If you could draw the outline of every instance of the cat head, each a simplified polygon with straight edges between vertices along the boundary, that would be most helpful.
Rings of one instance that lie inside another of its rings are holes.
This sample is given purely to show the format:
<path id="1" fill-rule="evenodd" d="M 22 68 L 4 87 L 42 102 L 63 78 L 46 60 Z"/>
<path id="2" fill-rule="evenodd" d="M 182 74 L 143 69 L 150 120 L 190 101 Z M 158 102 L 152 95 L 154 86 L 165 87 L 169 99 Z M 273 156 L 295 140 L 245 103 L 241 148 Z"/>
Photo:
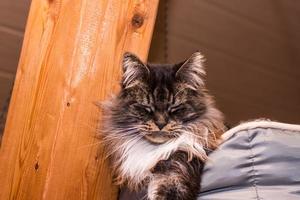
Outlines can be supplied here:
<path id="1" fill-rule="evenodd" d="M 134 135 L 143 137 L 151 142 L 158 143 L 162 143 L 172 138 L 180 136 L 184 132 L 190 131 L 192 124 L 211 121 L 210 118 L 217 120 L 222 120 L 222 115 L 214 106 L 212 99 L 207 93 L 204 80 L 206 75 L 203 64 L 204 57 L 197 51 L 189 59 L 177 64 L 148 64 L 144 63 L 136 56 L 130 53 L 125 53 L 123 60 L 123 75 L 121 83 L 121 90 L 112 109 L 111 122 L 110 126 L 120 131 L 120 135 Z"/>

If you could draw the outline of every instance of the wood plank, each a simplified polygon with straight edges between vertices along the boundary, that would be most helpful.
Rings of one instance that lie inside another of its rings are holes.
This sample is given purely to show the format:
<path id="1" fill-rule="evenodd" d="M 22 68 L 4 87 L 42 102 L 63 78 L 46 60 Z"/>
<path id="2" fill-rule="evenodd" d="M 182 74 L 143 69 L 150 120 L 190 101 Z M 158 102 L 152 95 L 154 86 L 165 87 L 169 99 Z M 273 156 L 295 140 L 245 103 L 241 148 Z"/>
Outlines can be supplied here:
<path id="1" fill-rule="evenodd" d="M 31 7 L 11 102 L 5 132 L 0 151 L 0 182 L 4 184 L 0 188 L 0 199 L 28 199 L 32 200 L 49 199 L 101 199 L 105 200 L 116 199 L 116 188 L 112 186 L 110 169 L 104 157 L 100 142 L 95 138 L 98 121 L 101 116 L 93 102 L 106 99 L 112 92 L 117 90 L 121 71 L 120 62 L 124 51 L 131 51 L 139 55 L 142 59 L 146 61 L 157 9 L 158 0 L 131 1 L 107 0 L 89 0 L 67 1 L 61 0 L 47 1 L 33 0 Z"/>

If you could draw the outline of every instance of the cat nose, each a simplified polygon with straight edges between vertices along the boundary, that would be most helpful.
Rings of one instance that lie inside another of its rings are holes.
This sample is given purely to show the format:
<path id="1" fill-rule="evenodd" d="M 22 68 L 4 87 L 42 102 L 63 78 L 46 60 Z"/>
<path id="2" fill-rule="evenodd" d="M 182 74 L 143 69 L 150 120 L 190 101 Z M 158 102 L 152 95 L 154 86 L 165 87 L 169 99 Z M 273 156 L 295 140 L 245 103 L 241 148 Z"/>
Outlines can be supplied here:
<path id="1" fill-rule="evenodd" d="M 168 123 L 168 119 L 166 115 L 163 113 L 157 112 L 154 117 L 154 122 L 159 129 L 162 130 L 164 127 Z"/>
<path id="2" fill-rule="evenodd" d="M 163 129 L 163 127 L 168 123 L 165 121 L 159 121 L 155 122 L 156 126 L 161 130 Z"/>

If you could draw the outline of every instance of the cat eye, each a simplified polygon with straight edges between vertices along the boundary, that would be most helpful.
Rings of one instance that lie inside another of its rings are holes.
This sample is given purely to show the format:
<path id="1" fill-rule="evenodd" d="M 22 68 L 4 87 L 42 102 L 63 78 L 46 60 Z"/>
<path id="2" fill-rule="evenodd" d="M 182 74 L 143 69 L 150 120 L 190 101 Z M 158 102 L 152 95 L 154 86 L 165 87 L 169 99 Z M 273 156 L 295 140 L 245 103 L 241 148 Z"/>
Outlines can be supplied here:
<path id="1" fill-rule="evenodd" d="M 176 106 L 170 107 L 168 111 L 169 111 L 169 113 L 174 115 L 178 114 L 182 112 L 185 112 L 187 108 L 183 105 L 178 105 Z"/>
<path id="2" fill-rule="evenodd" d="M 148 114 L 152 113 L 152 108 L 150 106 L 138 104 L 134 104 L 133 106 L 134 106 L 136 110 L 148 113 Z"/>
<path id="3" fill-rule="evenodd" d="M 149 113 L 153 112 L 152 111 L 151 107 L 146 106 L 142 107 Z"/>

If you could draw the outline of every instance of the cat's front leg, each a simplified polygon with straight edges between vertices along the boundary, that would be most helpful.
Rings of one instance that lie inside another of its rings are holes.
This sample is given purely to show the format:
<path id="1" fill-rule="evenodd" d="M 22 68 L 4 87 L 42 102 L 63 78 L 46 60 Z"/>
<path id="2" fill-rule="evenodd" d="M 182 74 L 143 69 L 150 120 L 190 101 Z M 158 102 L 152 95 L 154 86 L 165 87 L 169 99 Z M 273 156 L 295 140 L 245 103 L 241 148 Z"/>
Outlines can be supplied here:
<path id="1" fill-rule="evenodd" d="M 200 190 L 200 183 L 203 164 L 201 160 L 195 158 L 188 162 L 188 156 L 186 152 L 178 151 L 171 156 L 168 160 L 163 160 L 158 162 L 156 166 L 152 169 L 153 177 L 148 186 L 148 199 L 151 200 L 196 200 L 198 194 Z"/>
<path id="2" fill-rule="evenodd" d="M 159 175 L 155 175 L 153 179 L 150 183 L 148 187 L 148 199 L 151 200 L 186 200 L 190 199 L 193 200 L 197 198 L 193 197 L 195 198 L 187 197 L 192 195 L 188 194 L 190 192 L 188 187 L 187 185 L 183 183 L 183 181 L 180 176 L 177 175 L 179 174 L 169 174 L 172 176 Z"/>

